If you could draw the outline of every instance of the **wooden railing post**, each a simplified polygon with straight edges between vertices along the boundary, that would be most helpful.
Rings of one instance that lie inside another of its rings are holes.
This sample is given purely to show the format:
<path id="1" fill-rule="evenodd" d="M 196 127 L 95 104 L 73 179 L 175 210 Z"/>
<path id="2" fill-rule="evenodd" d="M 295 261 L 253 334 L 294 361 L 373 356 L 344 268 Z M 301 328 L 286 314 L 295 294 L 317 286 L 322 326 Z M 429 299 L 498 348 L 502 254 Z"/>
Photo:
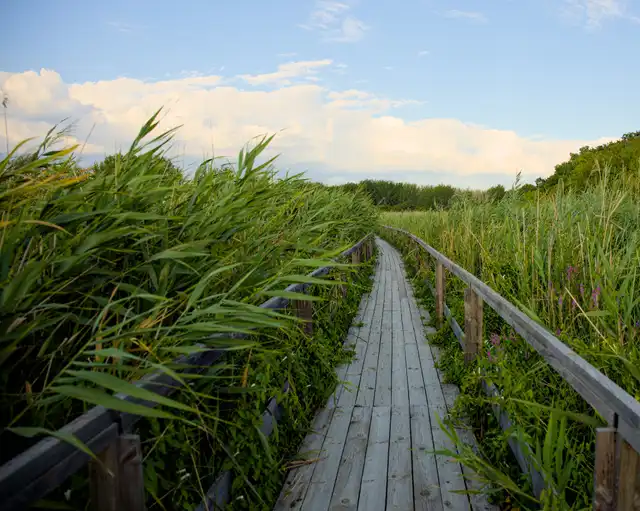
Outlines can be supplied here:
<path id="1" fill-rule="evenodd" d="M 640 454 L 627 442 L 618 434 L 617 439 L 619 445 L 618 481 L 617 504 L 616 511 L 638 511 L 640 508 Z"/>
<path id="2" fill-rule="evenodd" d="M 309 337 L 313 335 L 313 308 L 312 301 L 304 300 L 296 300 L 294 303 L 295 313 L 298 317 L 304 321 L 303 326 L 303 332 Z"/>
<path id="3" fill-rule="evenodd" d="M 361 246 L 352 252 L 352 264 L 359 264 L 361 259 L 360 254 Z"/>
<path id="4" fill-rule="evenodd" d="M 465 339 L 464 354 L 465 362 L 469 363 L 475 359 L 481 348 L 483 331 L 483 303 L 482 298 L 470 287 L 466 287 L 464 294 L 465 326 Z"/>
<path id="5" fill-rule="evenodd" d="M 438 328 L 441 328 L 444 323 L 445 288 L 445 274 L 443 264 L 436 260 L 435 286 L 436 312 L 436 316 Z"/>
<path id="6" fill-rule="evenodd" d="M 640 507 L 640 455 L 618 432 L 616 428 L 609 427 L 605 428 L 597 428 L 596 433 L 594 482 L 594 496 L 593 505 L 594 511 L 638 511 Z"/>
<path id="7" fill-rule="evenodd" d="M 616 453 L 616 428 L 597 428 L 596 433 L 595 458 L 594 483 L 594 511 L 615 511 L 615 485 L 616 465 L 615 461 Z"/>
<path id="8" fill-rule="evenodd" d="M 92 508 L 97 511 L 143 511 L 145 507 L 144 483 L 140 440 L 138 435 L 122 435 L 116 439 L 101 453 L 97 457 L 99 461 L 91 460 L 90 465 L 90 489 Z"/>

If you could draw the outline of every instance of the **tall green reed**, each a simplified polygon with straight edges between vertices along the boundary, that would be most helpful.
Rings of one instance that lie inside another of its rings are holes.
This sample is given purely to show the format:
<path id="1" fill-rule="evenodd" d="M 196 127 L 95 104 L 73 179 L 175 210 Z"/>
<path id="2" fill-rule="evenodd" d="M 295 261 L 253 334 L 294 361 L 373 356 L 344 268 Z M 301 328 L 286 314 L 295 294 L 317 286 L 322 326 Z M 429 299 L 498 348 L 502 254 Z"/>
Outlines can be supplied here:
<path id="1" fill-rule="evenodd" d="M 25 159 L 11 154 L 0 163 L 0 359 L 2 394 L 1 402 L 3 462 L 35 441 L 14 434 L 31 432 L 24 427 L 56 430 L 95 403 L 136 412 L 147 418 L 141 423 L 147 488 L 157 506 L 167 509 L 195 503 L 211 475 L 228 457 L 222 446 L 233 436 L 243 436 L 236 428 L 240 412 L 250 421 L 257 421 L 269 396 L 279 393 L 286 373 L 295 382 L 322 353 L 331 364 L 339 354 L 334 340 L 302 344 L 297 323 L 288 315 L 263 309 L 256 306 L 349 246 L 373 229 L 377 217 L 368 197 L 311 184 L 301 175 L 279 177 L 273 163 L 261 156 L 271 140 L 265 137 L 240 152 L 236 166 L 217 167 L 213 159 L 202 162 L 190 179 L 177 172 L 165 159 L 173 131 L 157 134 L 157 113 L 145 124 L 129 150 L 87 170 L 78 167 L 71 148 L 56 151 L 44 146 Z M 135 408 L 113 400 L 112 392 L 135 392 L 128 382 L 155 370 L 175 375 L 174 357 L 201 349 L 194 344 L 228 350 L 226 359 L 197 375 L 179 377 L 183 384 L 170 399 L 160 400 L 154 410 Z M 72 483 L 75 492 L 85 487 L 81 476 Z M 321 394 L 320 372 L 312 380 Z M 189 472 L 191 478 L 176 478 Z"/>

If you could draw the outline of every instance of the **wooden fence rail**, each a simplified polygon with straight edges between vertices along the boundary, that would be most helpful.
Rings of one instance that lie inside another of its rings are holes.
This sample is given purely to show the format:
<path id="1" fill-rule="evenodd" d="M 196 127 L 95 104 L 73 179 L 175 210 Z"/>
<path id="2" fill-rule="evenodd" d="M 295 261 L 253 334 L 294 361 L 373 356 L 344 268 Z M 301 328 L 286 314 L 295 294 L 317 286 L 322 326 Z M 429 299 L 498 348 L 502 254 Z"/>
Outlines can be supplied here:
<path id="1" fill-rule="evenodd" d="M 105 510 L 140 511 L 144 508 L 143 482 L 139 451 L 140 439 L 131 433 L 140 416 L 96 406 L 60 429 L 64 436 L 73 435 L 98 456 L 111 473 L 107 474 L 101 466 L 92 462 L 90 473 L 91 495 L 94 503 L 92 509 Z M 22 510 L 42 498 L 91 461 L 90 456 L 67 442 L 48 436 L 0 467 L 0 501 L 4 511 Z M 202 351 L 175 359 L 169 367 L 183 374 L 200 373 L 223 357 L 225 349 L 207 349 L 206 344 L 196 344 Z M 230 471 L 219 476 L 207 493 L 205 500 L 198 509 L 206 510 L 229 503 L 232 479 Z M 169 396 L 182 385 L 165 372 L 155 372 L 142 378 L 134 384 L 162 396 Z M 369 259 L 373 252 L 373 237 L 369 234 L 335 258 L 335 262 L 351 257 L 353 262 Z M 269 402 L 263 417 L 262 432 L 269 437 L 282 411 L 274 396 Z M 311 301 L 297 301 L 295 311 L 305 321 L 303 329 L 310 336 L 313 330 L 311 319 Z M 274 297 L 261 304 L 260 308 L 275 310 L 286 308 L 291 302 L 288 298 Z M 286 287 L 285 292 L 307 293 L 311 283 L 297 283 Z M 153 408 L 157 404 L 120 394 L 115 397 Z M 333 265 L 328 265 L 312 271 L 308 276 L 317 278 L 328 275 Z M 222 335 L 211 338 L 243 338 L 242 334 Z M 289 392 L 289 384 L 285 382 L 283 393 Z"/>
<path id="2" fill-rule="evenodd" d="M 450 323 L 463 348 L 467 362 L 477 351 L 481 329 L 482 300 L 487 304 L 530 345 L 599 413 L 608 424 L 609 428 L 598 428 L 596 432 L 596 464 L 594 472 L 594 509 L 601 510 L 637 511 L 640 507 L 640 403 L 633 397 L 582 358 L 545 328 L 533 320 L 479 279 L 450 260 L 418 237 L 405 230 L 384 225 L 388 230 L 400 233 L 409 237 L 435 260 L 435 276 L 436 317 L 440 325 L 445 320 L 445 269 L 467 284 L 468 288 L 465 292 L 465 335 L 454 318 L 450 318 Z"/>

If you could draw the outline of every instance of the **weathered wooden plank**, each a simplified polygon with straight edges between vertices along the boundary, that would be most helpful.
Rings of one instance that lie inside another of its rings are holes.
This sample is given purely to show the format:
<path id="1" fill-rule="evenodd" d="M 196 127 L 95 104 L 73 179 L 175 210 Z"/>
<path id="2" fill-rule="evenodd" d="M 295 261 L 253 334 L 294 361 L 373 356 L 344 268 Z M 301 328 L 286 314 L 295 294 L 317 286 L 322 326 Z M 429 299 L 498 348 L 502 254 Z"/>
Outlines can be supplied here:
<path id="1" fill-rule="evenodd" d="M 392 321 L 393 277 L 391 274 L 391 267 L 390 248 L 388 244 L 384 242 L 381 244 L 383 264 L 383 272 L 385 276 L 384 283 L 384 291 L 381 324 L 381 332 L 376 379 L 376 389 L 374 399 L 375 406 L 391 406 L 391 381 L 392 359 Z"/>
<path id="2" fill-rule="evenodd" d="M 393 407 L 404 407 L 408 409 L 409 403 L 409 395 L 405 349 L 404 333 L 403 330 L 393 330 L 392 335 L 392 401 Z"/>
<path id="3" fill-rule="evenodd" d="M 388 323 L 385 323 L 383 318 L 383 324 L 381 333 L 380 346 L 377 369 L 376 386 L 374 401 L 375 406 L 390 406 L 392 401 L 391 392 L 392 351 L 392 332 Z"/>
<path id="4" fill-rule="evenodd" d="M 615 461 L 616 453 L 616 437 L 617 433 L 615 428 L 597 428 L 596 433 L 595 461 L 594 480 L 594 511 L 614 511 L 616 491 L 615 485 L 616 481 L 616 465 Z"/>
<path id="5" fill-rule="evenodd" d="M 358 507 L 358 511 L 384 511 L 386 503 L 387 471 L 391 414 L 391 406 L 375 406 L 373 410 L 361 486 Z"/>
<path id="6" fill-rule="evenodd" d="M 407 379 L 409 390 L 409 402 L 411 406 L 420 405 L 427 405 L 427 400 L 425 387 L 420 362 L 418 346 L 415 340 L 405 343 L 405 350 L 407 370 Z M 405 332 L 405 336 L 412 334 Z"/>
<path id="7" fill-rule="evenodd" d="M 381 271 L 377 276 L 379 285 L 374 306 L 374 312 L 367 342 L 367 346 L 360 384 L 356 401 L 356 406 L 373 406 L 374 402 L 380 346 L 382 329 L 383 315 L 383 307 L 386 275 Z"/>
<path id="8" fill-rule="evenodd" d="M 408 405 L 400 407 L 392 406 L 387 487 L 387 510 L 406 510 L 411 509 L 413 502 L 413 490 L 411 448 L 410 416 Z"/>
<path id="9" fill-rule="evenodd" d="M 364 465 L 372 413 L 372 407 L 354 407 L 352 416 L 342 456 L 330 505 L 330 510 L 357 510 Z"/>
<path id="10" fill-rule="evenodd" d="M 422 405 L 411 405 L 410 410 L 411 418 L 410 422 L 413 471 L 413 491 L 414 507 L 416 511 L 439 511 L 444 509 L 438 474 L 438 470 L 435 455 L 433 454 L 434 448 L 430 418 L 428 406 Z"/>
<path id="11" fill-rule="evenodd" d="M 455 460 L 444 455 L 436 455 L 436 459 L 443 502 L 444 506 L 461 511 L 470 509 L 470 504 L 467 496 L 458 492 L 467 490 L 463 477 L 461 465 Z M 455 447 L 439 425 L 438 420 L 443 421 L 447 414 L 446 406 L 441 386 L 427 386 L 430 417 L 434 447 L 436 451 L 445 450 L 455 453 Z"/>
<path id="12" fill-rule="evenodd" d="M 360 364 L 361 358 L 364 358 L 364 353 L 367 348 L 367 337 L 370 329 L 371 315 L 370 309 L 375 304 L 378 291 L 378 286 L 374 281 L 374 285 L 370 294 L 362 297 L 358 313 L 354 318 L 353 323 L 349 330 L 345 344 L 345 348 L 354 348 L 354 359 L 349 363 L 340 365 L 336 370 L 336 374 L 339 382 L 334 392 L 330 398 L 326 406 L 336 406 L 343 393 L 348 392 L 356 394 L 358 390 L 359 378 L 352 378 L 354 374 L 359 375 L 359 371 L 356 371 L 353 364 Z M 351 398 L 347 397 L 341 402 L 348 406 Z M 363 326 L 356 326 L 362 321 Z M 353 406 L 352 400 L 350 406 Z"/>
<path id="13" fill-rule="evenodd" d="M 289 471 L 279 498 L 274 507 L 274 511 L 293 511 L 301 509 L 308 489 L 308 486 L 312 478 L 317 462 L 306 464 Z M 334 413 L 337 408 L 331 407 L 321 409 L 315 416 L 310 433 L 305 438 L 298 454 L 298 458 L 308 460 L 317 459 L 323 456 L 321 452 L 326 435 Z"/>
<path id="14" fill-rule="evenodd" d="M 471 469 L 461 464 L 462 471 L 465 476 L 465 482 L 467 489 L 472 491 L 469 496 L 472 511 L 498 511 L 498 507 L 491 504 L 488 501 L 482 484 L 474 478 L 475 474 Z M 475 437 L 468 425 L 463 423 L 455 429 L 462 442 L 470 446 L 476 453 L 479 452 Z M 443 384 L 442 387 L 446 405 L 449 413 L 453 409 L 455 402 L 460 392 L 457 386 L 452 384 Z"/>
<path id="15" fill-rule="evenodd" d="M 430 387 L 440 387 L 440 379 L 435 367 L 434 360 L 429 346 L 425 341 L 417 343 L 424 384 L 427 394 L 427 400 L 430 393 L 431 392 Z"/>
<path id="16" fill-rule="evenodd" d="M 317 462 L 304 500 L 303 509 L 307 511 L 326 511 L 329 505 L 340 463 L 352 414 L 353 408 L 346 409 L 338 407 L 336 408 L 330 423 L 327 435 L 322 446 L 321 460 Z"/>
<path id="17" fill-rule="evenodd" d="M 404 230 L 392 228 L 390 229 L 405 233 L 435 258 L 437 262 L 466 283 L 511 326 L 588 402 L 614 427 L 613 418 L 618 415 L 618 430 L 636 451 L 640 451 L 640 403 L 611 380 L 582 358 L 545 328 L 526 315 L 480 280 L 431 247 L 419 238 Z"/>

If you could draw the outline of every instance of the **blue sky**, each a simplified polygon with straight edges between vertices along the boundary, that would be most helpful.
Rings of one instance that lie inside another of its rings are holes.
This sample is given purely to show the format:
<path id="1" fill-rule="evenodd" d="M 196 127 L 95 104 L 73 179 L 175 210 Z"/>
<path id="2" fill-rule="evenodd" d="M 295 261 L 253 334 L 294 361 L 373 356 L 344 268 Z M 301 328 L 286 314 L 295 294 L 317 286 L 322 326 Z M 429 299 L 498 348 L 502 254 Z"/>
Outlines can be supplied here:
<path id="1" fill-rule="evenodd" d="M 285 0 L 230 2 L 184 1 L 88 2 L 23 0 L 4 7 L 6 26 L 0 33 L 0 45 L 11 50 L 0 53 L 0 69 L 5 77 L 45 68 L 58 74 L 61 83 L 49 84 L 59 95 L 60 87 L 73 89 L 75 84 L 114 82 L 122 76 L 147 84 L 196 76 L 221 76 L 218 86 L 233 87 L 241 92 L 271 92 L 304 85 L 322 87 L 325 94 L 355 90 L 394 104 L 383 111 L 364 104 L 372 120 L 389 115 L 411 126 L 414 133 L 424 119 L 453 119 L 477 130 L 482 141 L 496 130 L 517 134 L 518 140 L 549 142 L 549 154 L 567 154 L 576 144 L 613 137 L 639 129 L 640 105 L 636 95 L 640 85 L 640 72 L 633 50 L 640 47 L 640 7 L 621 0 L 473 0 L 325 1 Z M 297 153 L 286 161 L 290 166 L 307 165 L 321 173 L 351 173 L 350 158 L 339 159 L 334 141 L 324 148 L 333 157 Z M 468 174 L 464 158 L 457 157 L 447 164 L 440 154 L 425 159 L 424 172 L 439 176 Z M 313 71 L 293 76 L 287 81 L 242 80 L 245 75 L 259 76 L 277 72 L 279 64 L 312 62 Z M 526 172 L 541 173 L 543 147 L 536 146 L 535 159 L 525 144 L 519 152 Z M 407 170 L 410 181 L 420 166 L 405 157 L 414 150 L 405 144 L 395 144 L 389 151 L 402 152 L 397 168 Z M 99 101 L 75 91 L 68 100 L 94 110 L 94 124 Z M 19 99 L 9 113 L 21 121 L 20 105 L 33 123 L 39 112 Z M 451 151 L 471 152 L 481 159 L 483 152 L 475 141 L 467 151 L 459 133 Z M 481 166 L 475 174 L 496 182 L 494 175 L 512 176 L 513 170 L 495 169 L 494 173 Z M 379 168 L 375 176 L 358 169 L 355 179 L 395 174 L 396 168 Z M 288 118 L 267 128 L 288 129 L 299 122 Z M 251 111 L 238 114 L 247 125 L 252 125 Z M 137 104 L 132 101 L 127 115 L 123 105 L 118 114 L 130 117 Z M 102 106 L 101 122 L 115 117 Z M 226 114 L 210 121 L 223 126 Z M 387 155 L 381 159 L 394 167 L 394 157 Z M 327 114 L 323 127 L 336 121 Z M 109 147 L 106 138 L 95 146 Z M 376 136 L 387 137 L 376 126 Z M 44 106 L 41 118 L 50 118 Z M 305 138 L 304 125 L 298 135 Z M 508 160 L 515 165 L 518 155 Z M 445 139 L 438 146 L 449 147 Z"/>

